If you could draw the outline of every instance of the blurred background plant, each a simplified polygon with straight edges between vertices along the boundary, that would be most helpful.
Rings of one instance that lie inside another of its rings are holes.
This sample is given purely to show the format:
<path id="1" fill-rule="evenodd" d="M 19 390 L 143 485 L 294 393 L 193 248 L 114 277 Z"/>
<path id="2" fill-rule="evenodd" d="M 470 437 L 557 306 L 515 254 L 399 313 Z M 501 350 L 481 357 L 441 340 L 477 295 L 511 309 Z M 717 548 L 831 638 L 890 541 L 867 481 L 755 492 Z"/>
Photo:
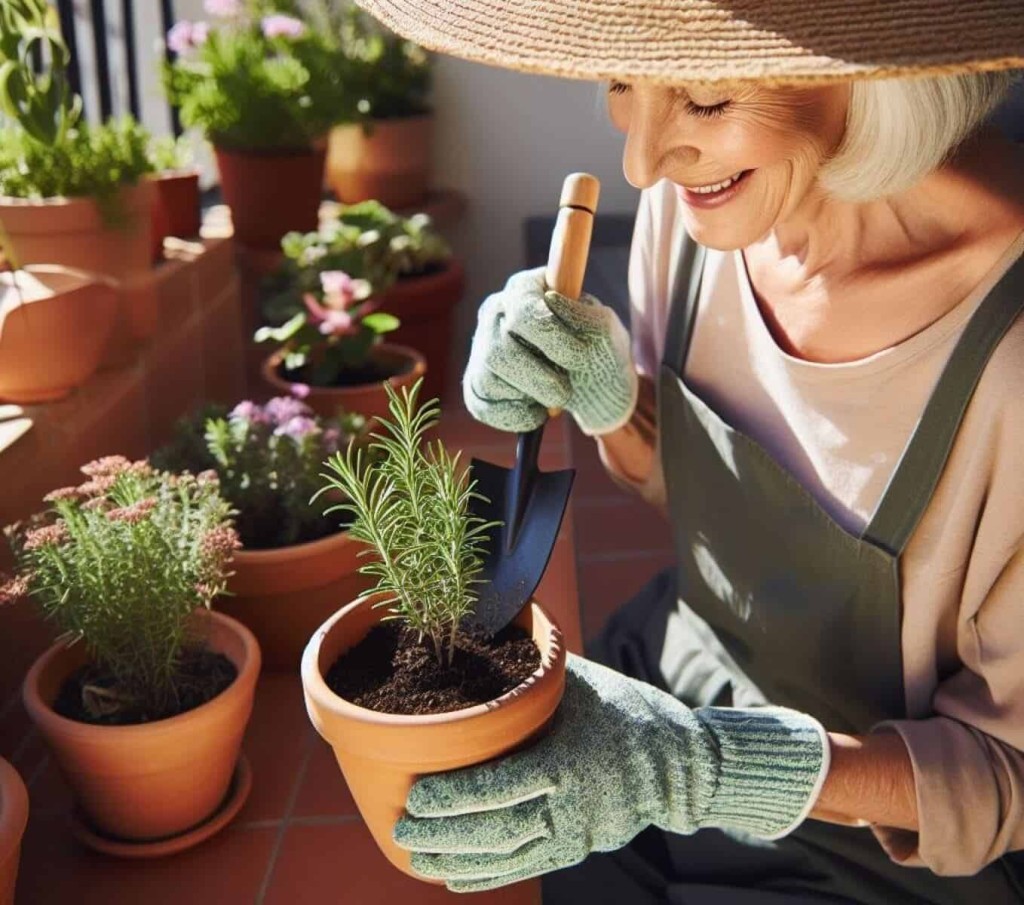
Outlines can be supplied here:
<path id="1" fill-rule="evenodd" d="M 320 474 L 328 457 L 352 444 L 367 445 L 367 421 L 356 413 L 342 413 L 335 419 L 322 418 L 296 397 L 277 397 L 262 405 L 251 401 L 243 401 L 229 411 L 224 406 L 207 406 L 179 422 L 172 442 L 149 458 L 154 466 L 176 472 L 213 470 L 218 476 L 222 494 L 236 511 L 236 527 L 245 549 L 274 549 L 316 540 L 344 529 L 344 524 L 323 514 L 328 502 L 310 502 L 321 484 Z"/>
<path id="2" fill-rule="evenodd" d="M 150 143 L 148 152 L 151 163 L 156 171 L 161 173 L 179 171 L 190 169 L 194 163 L 194 148 L 185 135 L 176 138 L 170 134 L 153 139 Z"/>

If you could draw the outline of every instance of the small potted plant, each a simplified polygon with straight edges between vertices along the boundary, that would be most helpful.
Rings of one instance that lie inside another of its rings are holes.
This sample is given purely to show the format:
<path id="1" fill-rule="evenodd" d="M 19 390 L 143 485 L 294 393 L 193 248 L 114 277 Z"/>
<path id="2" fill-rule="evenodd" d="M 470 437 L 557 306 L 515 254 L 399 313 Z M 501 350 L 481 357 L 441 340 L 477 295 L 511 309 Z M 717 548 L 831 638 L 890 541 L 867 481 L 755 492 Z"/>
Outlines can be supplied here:
<path id="1" fill-rule="evenodd" d="M 152 170 L 147 155 L 148 133 L 129 117 L 93 126 L 81 119 L 81 99 L 70 91 L 65 69 L 69 52 L 44 0 L 20 0 L 0 6 L 0 107 L 9 119 L 0 136 L 0 220 L 21 263 L 61 264 L 120 278 L 149 268 L 149 221 L 153 187 L 142 177 Z M 48 60 L 48 69 L 42 75 L 35 71 L 33 57 Z"/>
<path id="2" fill-rule="evenodd" d="M 262 405 L 246 400 L 229 411 L 208 409 L 179 423 L 173 443 L 150 458 L 154 465 L 167 470 L 200 472 L 212 468 L 219 476 L 221 493 L 237 513 L 236 526 L 242 546 L 234 553 L 227 595 L 218 599 L 214 607 L 247 625 L 258 639 L 266 668 L 297 670 L 304 646 L 315 629 L 337 608 L 338 601 L 355 598 L 368 588 L 369 580 L 357 570 L 364 545 L 351 536 L 340 519 L 323 514 L 328 502 L 309 503 L 321 484 L 319 475 L 328 457 L 351 443 L 366 443 L 365 419 L 353 414 L 336 419 L 321 418 L 295 397 L 277 397 Z"/>
<path id="3" fill-rule="evenodd" d="M 61 399 L 85 382 L 97 369 L 115 325 L 120 303 L 116 288 L 110 280 L 85 272 L 52 265 L 31 265 L 0 273 L 0 399 L 25 405 Z M 0 249 L 4 245 L 0 226 Z"/>
<path id="4" fill-rule="evenodd" d="M 221 827 L 244 802 L 250 783 L 239 749 L 252 706 L 261 653 L 251 631 L 229 617 L 209 611 L 209 604 L 225 587 L 230 559 L 238 545 L 229 505 L 220 497 L 215 474 L 176 476 L 115 455 L 84 465 L 85 483 L 48 494 L 49 511 L 7 531 L 19 570 L 2 593 L 9 599 L 30 595 L 64 636 L 33 664 L 23 684 L 23 698 L 27 711 L 48 744 L 76 800 L 75 832 L 84 842 L 102 851 L 134 857 L 166 854 L 196 843 Z"/>
<path id="5" fill-rule="evenodd" d="M 332 190 L 344 204 L 376 199 L 392 208 L 411 208 L 421 204 L 427 196 L 430 179 L 433 116 L 428 100 L 431 83 L 431 58 L 423 48 L 392 33 L 357 8 L 349 7 L 334 11 L 334 33 L 339 34 L 349 66 L 349 82 L 358 95 L 354 119 L 334 126 L 329 135 L 327 177 Z"/>
<path id="6" fill-rule="evenodd" d="M 10 763 L 0 757 L 0 905 L 13 905 L 19 863 L 21 842 L 28 819 L 29 805 L 27 790 L 19 774 Z"/>
<path id="7" fill-rule="evenodd" d="M 386 386 L 409 386 L 426 372 L 426 360 L 417 350 L 381 341 L 383 336 L 399 327 L 397 318 L 378 309 L 378 298 L 373 295 L 373 282 L 341 270 L 321 270 L 316 273 L 318 288 L 300 289 L 302 307 L 279 326 L 263 326 L 255 333 L 256 342 L 271 342 L 279 346 L 262 364 L 263 379 L 278 393 L 299 393 L 319 414 L 330 415 L 340 409 L 359 412 L 370 418 L 386 414 L 388 407 Z M 293 300 L 297 284 L 290 283 L 282 296 L 277 296 L 267 308 L 286 311 Z"/>
<path id="8" fill-rule="evenodd" d="M 155 199 L 153 207 L 152 226 L 154 260 L 159 261 L 163 255 L 163 240 L 168 237 L 193 237 L 199 234 L 201 222 L 199 171 L 193 164 L 191 150 L 183 136 L 176 139 L 165 135 L 151 144 L 150 156 L 154 169 Z"/>
<path id="9" fill-rule="evenodd" d="M 345 114 L 345 62 L 327 36 L 295 15 L 286 15 L 257 0 L 206 0 L 205 8 L 211 22 L 178 21 L 167 35 L 167 45 L 175 58 L 163 67 L 164 87 L 172 104 L 178 107 L 184 126 L 200 128 L 214 145 L 224 198 L 231 209 L 235 236 L 246 246 L 276 248 L 284 232 L 315 229 L 323 180 L 326 134 L 332 121 Z"/>
<path id="10" fill-rule="evenodd" d="M 559 630 L 536 601 L 526 607 L 514 625 L 490 637 L 466 624 L 476 601 L 486 525 L 469 511 L 474 485 L 457 455 L 450 455 L 438 441 L 425 447 L 425 435 L 440 417 L 436 401 L 417 407 L 417 388 L 390 393 L 391 415 L 375 439 L 382 458 L 369 463 L 358 448 L 330 458 L 327 487 L 345 494 L 340 508 L 353 518 L 349 532 L 369 545 L 376 557 L 362 568 L 379 581 L 374 591 L 348 604 L 323 624 L 307 645 L 301 666 L 307 710 L 317 731 L 332 745 L 348 786 L 379 847 L 396 866 L 412 875 L 408 853 L 394 845 L 391 835 L 415 778 L 420 774 L 458 768 L 491 759 L 518 746 L 543 729 L 557 707 L 564 685 L 565 655 Z"/>

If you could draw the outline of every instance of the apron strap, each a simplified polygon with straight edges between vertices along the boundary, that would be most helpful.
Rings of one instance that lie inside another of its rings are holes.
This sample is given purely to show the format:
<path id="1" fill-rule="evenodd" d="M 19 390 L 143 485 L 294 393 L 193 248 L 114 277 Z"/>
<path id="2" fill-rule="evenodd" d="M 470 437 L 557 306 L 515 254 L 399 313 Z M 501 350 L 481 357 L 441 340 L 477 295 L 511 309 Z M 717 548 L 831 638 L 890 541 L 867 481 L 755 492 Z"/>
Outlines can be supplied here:
<path id="1" fill-rule="evenodd" d="M 683 242 L 681 257 L 674 276 L 669 302 L 670 306 L 662 364 L 681 377 L 690 342 L 700 293 L 706 249 L 686 236 Z"/>
<path id="2" fill-rule="evenodd" d="M 1007 272 L 975 311 L 952 353 L 888 483 L 872 519 L 863 532 L 862 538 L 897 557 L 902 553 L 932 496 L 944 469 L 961 422 L 990 356 L 1024 307 L 1024 256 Z"/>

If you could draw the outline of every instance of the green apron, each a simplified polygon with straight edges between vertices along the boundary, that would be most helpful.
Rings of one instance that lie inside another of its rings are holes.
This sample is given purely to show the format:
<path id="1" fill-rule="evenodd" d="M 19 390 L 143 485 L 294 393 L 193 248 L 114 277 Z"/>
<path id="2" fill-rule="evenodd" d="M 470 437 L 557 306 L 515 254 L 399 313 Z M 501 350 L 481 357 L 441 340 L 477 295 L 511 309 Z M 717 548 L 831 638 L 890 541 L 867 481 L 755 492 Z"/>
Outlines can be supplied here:
<path id="1" fill-rule="evenodd" d="M 755 441 L 728 425 L 682 379 L 699 297 L 705 250 L 689 242 L 673 295 L 659 387 L 659 419 L 668 504 L 673 525 L 678 569 L 660 574 L 612 619 L 590 655 L 620 670 L 668 690 L 689 705 L 754 706 L 768 701 L 814 715 L 830 730 L 863 734 L 880 720 L 906 717 L 901 648 L 900 556 L 934 492 L 969 400 L 991 353 L 1024 305 L 1024 261 L 1018 261 L 978 308 L 954 350 L 870 522 L 860 537 L 847 532 Z M 544 905 L 619 903 L 701 905 L 784 905 L 819 902 L 895 905 L 899 903 L 1007 903 L 1024 901 L 1024 889 L 1012 855 L 967 878 L 938 877 L 929 870 L 894 865 L 867 828 L 842 827 L 809 819 L 788 837 L 771 843 L 713 829 L 684 838 L 649 829 L 620 852 L 592 856 L 579 867 L 549 875 L 544 884 Z"/>

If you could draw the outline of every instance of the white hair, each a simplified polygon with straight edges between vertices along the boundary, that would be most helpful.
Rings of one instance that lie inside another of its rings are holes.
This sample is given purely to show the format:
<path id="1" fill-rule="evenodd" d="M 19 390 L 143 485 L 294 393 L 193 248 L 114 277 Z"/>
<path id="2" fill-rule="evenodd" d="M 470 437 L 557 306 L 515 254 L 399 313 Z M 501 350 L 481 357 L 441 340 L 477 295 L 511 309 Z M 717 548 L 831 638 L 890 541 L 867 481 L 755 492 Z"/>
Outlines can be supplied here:
<path id="1" fill-rule="evenodd" d="M 972 133 L 1001 101 L 1015 77 L 1007 72 L 984 72 L 973 74 L 878 80 L 859 80 L 852 83 L 846 130 L 840 147 L 818 174 L 821 185 L 836 198 L 849 201 L 870 201 L 895 194 L 908 188 L 947 161 L 962 141 Z"/>

